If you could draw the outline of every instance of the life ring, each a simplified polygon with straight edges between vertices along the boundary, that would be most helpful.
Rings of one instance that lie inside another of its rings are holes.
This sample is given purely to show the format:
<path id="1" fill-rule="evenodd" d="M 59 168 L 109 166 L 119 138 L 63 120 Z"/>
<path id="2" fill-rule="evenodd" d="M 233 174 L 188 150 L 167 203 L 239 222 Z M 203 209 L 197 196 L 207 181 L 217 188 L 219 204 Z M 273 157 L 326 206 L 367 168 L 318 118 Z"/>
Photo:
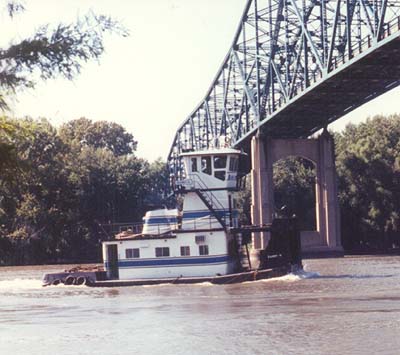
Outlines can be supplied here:
<path id="1" fill-rule="evenodd" d="M 64 284 L 67 285 L 73 285 L 75 282 L 75 277 L 71 276 L 69 276 L 65 279 Z"/>
<path id="2" fill-rule="evenodd" d="M 74 284 L 77 285 L 85 285 L 87 281 L 86 277 L 84 276 L 81 276 L 77 277 Z"/>

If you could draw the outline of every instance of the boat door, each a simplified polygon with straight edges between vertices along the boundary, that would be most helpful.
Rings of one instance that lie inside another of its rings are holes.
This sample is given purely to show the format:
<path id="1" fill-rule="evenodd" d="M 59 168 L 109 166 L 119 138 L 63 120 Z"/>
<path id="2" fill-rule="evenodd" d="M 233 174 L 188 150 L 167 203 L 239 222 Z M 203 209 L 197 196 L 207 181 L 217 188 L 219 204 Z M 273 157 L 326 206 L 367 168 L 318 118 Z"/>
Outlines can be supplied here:
<path id="1" fill-rule="evenodd" d="M 108 264 L 107 277 L 110 279 L 119 279 L 118 260 L 118 245 L 116 244 L 109 244 L 111 245 L 107 245 L 107 254 Z"/>

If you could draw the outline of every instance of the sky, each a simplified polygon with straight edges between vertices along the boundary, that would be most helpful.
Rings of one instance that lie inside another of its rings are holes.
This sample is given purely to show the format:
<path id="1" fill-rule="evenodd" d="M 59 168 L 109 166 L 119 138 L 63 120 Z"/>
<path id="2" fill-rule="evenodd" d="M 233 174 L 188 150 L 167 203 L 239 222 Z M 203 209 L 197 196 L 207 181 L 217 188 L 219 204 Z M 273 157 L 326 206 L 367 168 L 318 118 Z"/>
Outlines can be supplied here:
<path id="1" fill-rule="evenodd" d="M 245 4 L 246 0 L 58 0 L 24 0 L 26 11 L 11 22 L 4 13 L 0 15 L 3 29 L 0 35 L 0 46 L 8 45 L 13 38 L 16 42 L 33 33 L 35 28 L 45 23 L 56 24 L 60 22 L 68 23 L 91 10 L 97 13 L 110 15 L 121 22 L 130 32 L 130 37 L 107 36 L 105 43 L 106 51 L 99 61 L 85 64 L 81 74 L 73 81 L 58 79 L 39 84 L 35 89 L 19 93 L 12 103 L 11 115 L 15 117 L 45 117 L 56 126 L 73 119 L 84 117 L 94 120 L 105 120 L 117 122 L 133 135 L 138 142 L 137 155 L 152 161 L 159 157 L 166 159 L 177 128 L 203 98 L 230 46 Z M 395 89 L 355 110 L 328 127 L 335 130 L 343 129 L 348 122 L 356 123 L 376 114 L 389 114 L 399 112 L 400 89 Z"/>

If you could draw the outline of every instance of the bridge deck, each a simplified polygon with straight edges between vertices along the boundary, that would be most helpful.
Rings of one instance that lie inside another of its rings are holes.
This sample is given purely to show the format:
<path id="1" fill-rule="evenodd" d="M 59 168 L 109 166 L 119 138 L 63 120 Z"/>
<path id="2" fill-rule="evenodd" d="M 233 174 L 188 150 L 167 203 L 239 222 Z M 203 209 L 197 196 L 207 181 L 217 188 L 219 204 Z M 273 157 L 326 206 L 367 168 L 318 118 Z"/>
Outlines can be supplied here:
<path id="1" fill-rule="evenodd" d="M 400 37 L 396 37 L 390 41 L 371 51 L 365 53 L 365 55 L 344 68 L 340 68 L 324 81 L 309 89 L 305 94 L 296 97 L 292 104 L 286 106 L 267 121 L 263 127 L 263 131 L 275 137 L 306 137 L 354 109 L 398 85 L 400 80 Z"/>

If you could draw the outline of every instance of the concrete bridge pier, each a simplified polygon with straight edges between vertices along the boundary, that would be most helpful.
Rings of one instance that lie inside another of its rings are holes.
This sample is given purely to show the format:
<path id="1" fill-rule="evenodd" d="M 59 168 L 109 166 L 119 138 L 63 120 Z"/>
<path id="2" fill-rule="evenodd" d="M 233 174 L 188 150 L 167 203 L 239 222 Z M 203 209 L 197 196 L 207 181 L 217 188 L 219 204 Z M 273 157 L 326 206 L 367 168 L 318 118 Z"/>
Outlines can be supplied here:
<path id="1" fill-rule="evenodd" d="M 251 145 L 251 158 L 252 162 L 251 179 L 251 196 L 252 200 L 251 209 L 252 223 L 258 225 L 269 223 L 272 223 L 274 212 L 274 201 L 273 174 L 272 176 L 273 168 L 271 159 L 268 159 L 265 148 L 264 142 L 258 133 L 257 135 L 252 138 Z M 255 249 L 263 249 L 267 246 L 270 232 L 263 232 L 261 233 L 253 233 L 252 240 L 254 250 Z"/>
<path id="2" fill-rule="evenodd" d="M 318 138 L 306 139 L 279 139 L 263 138 L 258 134 L 252 138 L 251 147 L 252 169 L 251 173 L 252 187 L 252 202 L 251 211 L 253 224 L 263 224 L 272 222 L 275 211 L 274 202 L 273 165 L 276 161 L 292 156 L 299 156 L 313 162 L 316 168 L 316 231 L 301 231 L 302 250 L 305 255 L 343 255 L 343 250 L 341 245 L 340 230 L 340 218 L 337 189 L 333 137 L 325 130 Z M 267 246 L 269 238 L 268 233 L 253 233 L 253 249 L 262 249 Z"/>

